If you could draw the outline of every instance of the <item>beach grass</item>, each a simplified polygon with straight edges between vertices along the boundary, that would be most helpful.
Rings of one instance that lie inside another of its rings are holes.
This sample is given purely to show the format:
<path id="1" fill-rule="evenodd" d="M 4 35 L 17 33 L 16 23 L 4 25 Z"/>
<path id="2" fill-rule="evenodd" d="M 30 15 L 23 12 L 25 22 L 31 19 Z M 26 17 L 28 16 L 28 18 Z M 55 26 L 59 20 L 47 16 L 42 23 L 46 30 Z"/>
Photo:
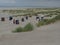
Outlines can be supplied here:
<path id="1" fill-rule="evenodd" d="M 28 23 L 25 27 L 19 27 L 12 31 L 13 32 L 23 32 L 32 31 L 34 28 L 32 24 Z"/>
<path id="2" fill-rule="evenodd" d="M 60 15 L 58 15 L 52 19 L 45 19 L 41 21 L 40 21 L 36 24 L 37 26 L 38 27 L 49 24 L 53 23 L 59 20 L 60 20 Z"/>

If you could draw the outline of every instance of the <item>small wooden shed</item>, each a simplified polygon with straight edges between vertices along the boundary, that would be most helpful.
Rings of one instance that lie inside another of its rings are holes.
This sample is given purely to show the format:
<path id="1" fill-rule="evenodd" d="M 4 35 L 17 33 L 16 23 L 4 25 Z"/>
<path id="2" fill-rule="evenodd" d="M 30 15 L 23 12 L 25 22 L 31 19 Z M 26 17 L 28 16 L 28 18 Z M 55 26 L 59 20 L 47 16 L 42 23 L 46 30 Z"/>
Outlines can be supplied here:
<path id="1" fill-rule="evenodd" d="M 5 21 L 5 17 L 1 17 L 1 21 Z"/>

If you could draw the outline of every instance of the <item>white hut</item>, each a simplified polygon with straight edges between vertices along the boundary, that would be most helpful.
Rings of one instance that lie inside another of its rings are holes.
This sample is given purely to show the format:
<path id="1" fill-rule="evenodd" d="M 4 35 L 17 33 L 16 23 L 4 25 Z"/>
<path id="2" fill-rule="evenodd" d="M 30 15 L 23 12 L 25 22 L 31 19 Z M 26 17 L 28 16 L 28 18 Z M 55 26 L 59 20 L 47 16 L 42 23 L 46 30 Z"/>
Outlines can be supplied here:
<path id="1" fill-rule="evenodd" d="M 41 21 L 42 20 L 44 19 L 44 15 L 42 14 L 38 14 L 38 15 Z"/>

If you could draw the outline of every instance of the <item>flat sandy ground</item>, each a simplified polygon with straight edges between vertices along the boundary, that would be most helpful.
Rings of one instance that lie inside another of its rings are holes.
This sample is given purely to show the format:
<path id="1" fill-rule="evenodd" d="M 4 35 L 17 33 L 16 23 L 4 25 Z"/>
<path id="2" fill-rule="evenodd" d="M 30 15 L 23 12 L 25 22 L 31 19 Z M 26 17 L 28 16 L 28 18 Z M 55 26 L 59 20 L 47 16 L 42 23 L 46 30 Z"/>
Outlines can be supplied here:
<path id="1" fill-rule="evenodd" d="M 5 22 L 7 21 L 3 22 L 0 21 L 0 45 L 60 45 L 60 21 L 58 21 L 53 24 L 51 24 L 39 27 L 40 28 L 35 28 L 34 30 L 30 32 L 27 32 L 15 33 L 10 32 L 13 30 L 17 27 L 19 26 L 17 25 L 15 25 L 10 22 L 11 21 Z"/>

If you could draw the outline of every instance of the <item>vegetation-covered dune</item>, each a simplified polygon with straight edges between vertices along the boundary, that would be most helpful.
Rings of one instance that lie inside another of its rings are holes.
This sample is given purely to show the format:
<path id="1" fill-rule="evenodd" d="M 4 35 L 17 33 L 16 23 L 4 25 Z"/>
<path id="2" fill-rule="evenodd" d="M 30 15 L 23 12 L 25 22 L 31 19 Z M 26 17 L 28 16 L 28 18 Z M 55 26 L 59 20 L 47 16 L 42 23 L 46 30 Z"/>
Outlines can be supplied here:
<path id="1" fill-rule="evenodd" d="M 20 15 L 35 15 L 39 13 L 41 14 L 54 15 L 59 15 L 60 13 L 60 8 L 27 8 L 25 9 L 17 9 L 13 10 L 12 9 L 10 10 L 9 10 L 5 9 L 7 10 L 2 10 L 2 12 L 7 13 L 7 12 L 11 14 Z"/>

